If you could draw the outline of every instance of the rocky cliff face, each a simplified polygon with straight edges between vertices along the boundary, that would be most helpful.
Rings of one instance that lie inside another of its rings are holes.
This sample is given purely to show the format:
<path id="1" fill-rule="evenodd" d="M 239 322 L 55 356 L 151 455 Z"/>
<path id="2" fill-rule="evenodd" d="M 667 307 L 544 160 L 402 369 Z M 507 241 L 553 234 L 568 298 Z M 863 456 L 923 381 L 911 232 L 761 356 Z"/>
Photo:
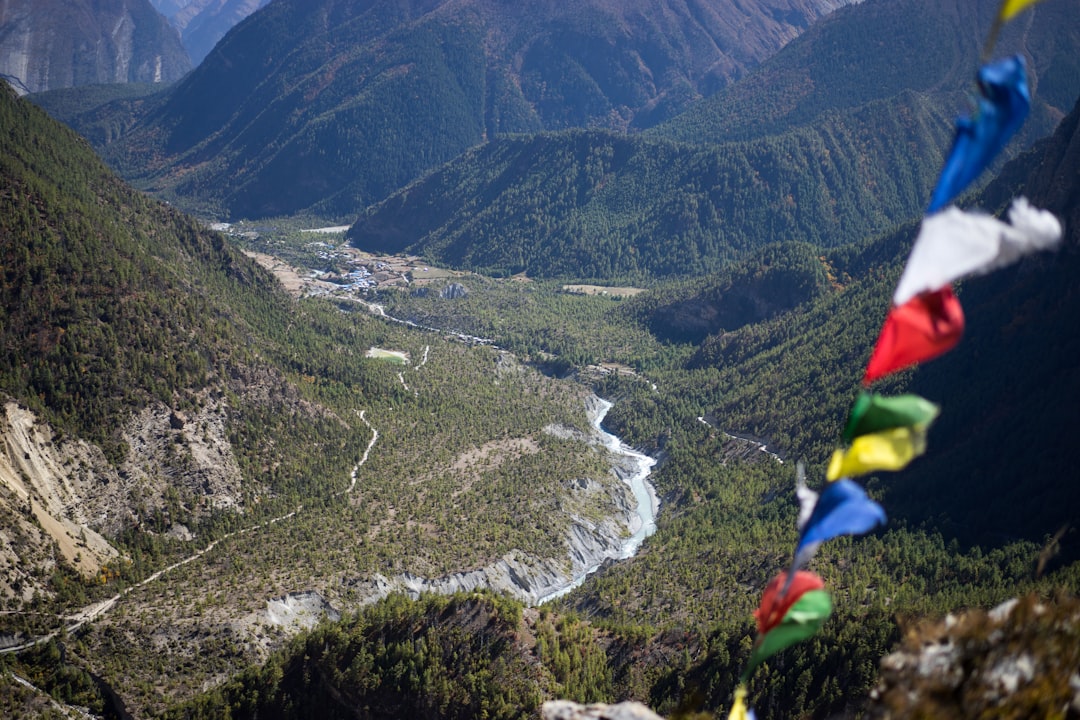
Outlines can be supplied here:
<path id="1" fill-rule="evenodd" d="M 8 400 L 0 409 L 0 567 L 11 566 L 0 582 L 0 604 L 10 599 L 17 605 L 44 588 L 44 579 L 59 557 L 51 550 L 53 542 L 63 560 L 90 578 L 120 555 L 108 540 L 125 527 L 142 522 L 136 509 L 147 511 L 167 507 L 166 496 L 171 493 L 197 501 L 202 513 L 212 508 L 240 509 L 241 474 L 226 435 L 224 405 L 214 401 L 186 416 L 159 404 L 151 405 L 131 417 L 123 432 L 131 450 L 118 468 L 109 463 L 99 446 L 59 433 L 18 403 Z M 181 539 L 192 539 L 186 527 L 174 522 L 168 532 Z"/>
<path id="2" fill-rule="evenodd" d="M 117 0 L 113 2 L 93 2 L 89 0 L 12 0 L 0 4 L 0 75 L 5 76 L 20 94 L 99 83 L 171 83 L 187 72 L 191 65 L 177 33 L 146 0 Z"/>

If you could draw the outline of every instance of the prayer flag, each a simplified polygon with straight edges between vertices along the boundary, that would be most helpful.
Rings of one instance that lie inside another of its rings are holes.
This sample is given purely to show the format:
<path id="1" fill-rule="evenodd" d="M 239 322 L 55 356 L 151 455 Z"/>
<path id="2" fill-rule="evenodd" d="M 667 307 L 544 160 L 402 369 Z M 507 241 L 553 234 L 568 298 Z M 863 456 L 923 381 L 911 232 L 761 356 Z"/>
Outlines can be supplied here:
<path id="1" fill-rule="evenodd" d="M 851 410 L 843 434 L 844 443 L 849 443 L 857 437 L 895 428 L 915 426 L 929 426 L 940 412 L 939 406 L 919 396 L 912 394 L 889 397 L 861 391 Z"/>
<path id="2" fill-rule="evenodd" d="M 728 716 L 728 720 L 756 720 L 756 716 L 753 710 L 747 708 L 745 700 L 746 694 L 746 690 L 745 685 L 740 684 L 736 690 L 732 709 Z"/>
<path id="3" fill-rule="evenodd" d="M 879 504 L 870 499 L 858 484 L 846 478 L 825 485 L 810 517 L 801 531 L 795 554 L 792 570 L 796 571 L 807 563 L 822 542 L 843 535 L 852 535 L 865 533 L 886 521 L 885 513 Z"/>
<path id="4" fill-rule="evenodd" d="M 1005 22 L 1011 19 L 1029 6 L 1034 4 L 1040 0 L 1004 0 L 1000 9 L 998 17 L 998 22 Z"/>
<path id="5" fill-rule="evenodd" d="M 829 593 L 822 589 L 805 591 L 792 605 L 780 623 L 766 634 L 757 638 L 742 678 L 744 682 L 759 664 L 776 653 L 815 634 L 831 613 L 832 605 Z"/>
<path id="6" fill-rule="evenodd" d="M 838 449 L 834 452 L 827 470 L 827 480 L 833 481 L 843 477 L 853 477 L 880 470 L 900 470 L 925 451 L 926 425 L 919 425 L 910 427 L 899 427 L 856 437 L 847 450 Z"/>
<path id="7" fill-rule="evenodd" d="M 927 213 L 936 212 L 954 200 L 989 164 L 1026 119 L 1030 106 L 1030 95 L 1026 79 L 1025 62 L 1020 54 L 984 65 L 979 71 L 977 79 L 980 95 L 974 117 L 962 117 L 957 120 L 953 144 L 931 199 Z"/>
<path id="8" fill-rule="evenodd" d="M 789 581 L 787 573 L 782 572 L 772 579 L 765 589 L 758 609 L 753 613 L 757 623 L 759 636 L 765 635 L 779 624 L 795 602 L 807 591 L 824 589 L 824 581 L 814 573 L 800 570 L 795 572 Z"/>
<path id="9" fill-rule="evenodd" d="M 964 326 L 963 310 L 949 285 L 939 290 L 918 295 L 902 305 L 893 307 L 888 314 L 865 372 L 863 384 L 868 385 L 877 379 L 916 363 L 922 362 L 938 356 L 953 348 L 959 342 Z"/>
<path id="10" fill-rule="evenodd" d="M 921 293 L 935 290 L 967 276 L 986 273 L 1014 263 L 1026 254 L 1055 247 L 1062 238 L 1062 225 L 1052 213 L 1032 207 L 1024 197 L 1017 197 L 1008 210 L 1009 224 L 986 214 L 962 211 L 954 206 L 925 218 L 893 297 L 894 305 L 902 305 Z"/>

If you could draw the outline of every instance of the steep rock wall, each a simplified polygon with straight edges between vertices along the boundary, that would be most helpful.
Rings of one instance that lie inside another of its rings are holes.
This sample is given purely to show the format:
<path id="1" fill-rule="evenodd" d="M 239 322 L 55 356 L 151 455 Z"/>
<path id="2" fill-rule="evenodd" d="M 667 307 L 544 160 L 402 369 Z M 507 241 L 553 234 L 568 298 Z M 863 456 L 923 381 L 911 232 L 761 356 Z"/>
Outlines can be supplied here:
<path id="1" fill-rule="evenodd" d="M 88 0 L 11 0 L 0 4 L 0 75 L 5 76 L 20 94 L 99 83 L 171 83 L 185 74 L 192 66 L 178 34 L 147 0 L 124 0 L 114 3 L 99 3 Z"/>

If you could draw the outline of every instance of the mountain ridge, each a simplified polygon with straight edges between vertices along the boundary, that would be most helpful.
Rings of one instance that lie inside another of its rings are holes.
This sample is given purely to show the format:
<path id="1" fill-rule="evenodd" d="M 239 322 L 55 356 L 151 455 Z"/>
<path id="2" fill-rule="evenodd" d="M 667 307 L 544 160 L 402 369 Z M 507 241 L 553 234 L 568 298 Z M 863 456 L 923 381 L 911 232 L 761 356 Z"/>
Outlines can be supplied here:
<path id="1" fill-rule="evenodd" d="M 903 25 L 911 16 L 926 17 L 938 5 L 927 0 L 869 1 L 836 13 L 812 27 L 742 81 L 701 102 L 676 119 L 636 137 L 618 136 L 597 131 L 496 139 L 453 160 L 365 210 L 348 233 L 352 242 L 362 249 L 410 252 L 451 267 L 489 273 L 639 282 L 685 272 L 706 274 L 765 243 L 791 240 L 833 247 L 875 235 L 920 214 L 951 137 L 956 108 L 964 106 L 971 79 L 957 68 L 977 66 L 978 34 L 958 36 L 939 24 L 926 31 Z M 1075 9 L 1056 1 L 1030 20 L 1029 35 L 1057 38 L 1033 47 L 1029 68 L 1032 85 L 1056 85 L 1039 79 L 1038 67 L 1052 74 L 1059 59 L 1068 68 L 1074 60 L 1065 47 L 1080 47 L 1080 37 L 1060 16 L 1075 16 Z M 1009 146 L 1009 154 L 1053 129 L 1062 113 L 1037 95 L 1025 131 Z M 900 28 L 896 43 L 912 55 L 930 55 L 924 65 L 915 65 L 922 90 L 905 88 L 906 73 L 881 38 L 884 29 Z M 972 28 L 990 20 L 989 7 L 971 0 L 957 0 L 944 6 Z M 834 72 L 836 56 L 866 72 Z M 1015 32 L 1001 39 L 1000 52 L 1015 49 Z M 1080 91 L 1077 75 L 1066 83 L 1072 93 Z M 885 84 L 874 72 L 880 67 L 890 69 Z M 934 64 L 937 56 L 953 57 L 948 64 Z M 937 44 L 923 50 L 927 36 Z"/>
<path id="2" fill-rule="evenodd" d="M 595 0 L 571 7 L 550 2 L 509 13 L 504 5 L 480 0 L 350 3 L 322 0 L 316 5 L 284 0 L 260 9 L 231 31 L 190 75 L 157 103 L 116 108 L 120 115 L 135 113 L 136 125 L 122 138 L 99 148 L 135 184 L 224 219 L 288 214 L 318 205 L 324 215 L 350 214 L 472 146 L 499 134 L 588 125 L 627 128 L 646 108 L 653 123 L 731 79 L 839 3 L 832 0 L 768 0 L 780 19 L 754 6 L 735 6 L 728 0 L 638 0 L 627 6 Z M 738 37 L 721 18 L 739 17 L 758 30 L 739 42 L 753 48 L 740 55 Z M 96 119 L 65 118 L 97 143 Z M 726 53 L 739 56 L 729 64 Z"/>

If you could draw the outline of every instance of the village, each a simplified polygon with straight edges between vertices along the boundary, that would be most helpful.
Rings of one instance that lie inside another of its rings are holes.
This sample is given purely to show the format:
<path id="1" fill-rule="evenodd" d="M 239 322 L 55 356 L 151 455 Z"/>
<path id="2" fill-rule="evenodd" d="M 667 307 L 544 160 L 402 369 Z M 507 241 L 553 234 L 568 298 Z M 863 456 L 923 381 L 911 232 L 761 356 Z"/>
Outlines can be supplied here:
<path id="1" fill-rule="evenodd" d="M 276 276 L 288 292 L 297 297 L 326 297 L 342 299 L 359 299 L 367 296 L 373 291 L 395 288 L 422 287 L 434 280 L 460 276 L 464 274 L 428 266 L 419 257 L 411 255 L 374 255 L 351 246 L 342 239 L 349 226 L 337 226 L 300 230 L 304 234 L 325 236 L 327 240 L 313 240 L 291 248 L 292 252 L 284 253 L 280 245 L 269 240 L 263 228 L 227 223 L 214 223 L 211 229 L 223 232 L 244 241 L 245 253 Z M 342 237 L 341 243 L 334 243 L 330 236 Z"/>

